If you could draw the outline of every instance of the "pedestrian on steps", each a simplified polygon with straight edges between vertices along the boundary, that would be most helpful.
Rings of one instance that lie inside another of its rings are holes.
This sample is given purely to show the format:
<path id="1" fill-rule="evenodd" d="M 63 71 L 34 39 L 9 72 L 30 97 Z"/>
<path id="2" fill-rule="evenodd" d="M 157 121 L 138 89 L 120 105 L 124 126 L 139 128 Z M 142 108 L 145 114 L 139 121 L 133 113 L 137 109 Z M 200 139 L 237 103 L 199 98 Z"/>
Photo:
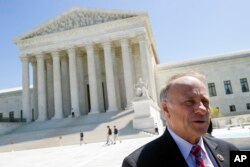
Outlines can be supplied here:
<path id="1" fill-rule="evenodd" d="M 86 142 L 84 140 L 84 134 L 81 130 L 80 135 L 80 145 L 81 147 L 82 143 L 86 144 Z"/>
<path id="2" fill-rule="evenodd" d="M 118 137 L 118 130 L 114 124 L 114 131 L 113 129 L 114 137 L 114 144 L 116 144 L 116 141 L 119 140 L 121 144 L 121 141 Z"/>
<path id="3" fill-rule="evenodd" d="M 107 140 L 106 145 L 113 144 L 113 142 L 111 138 L 112 132 L 111 128 L 109 127 L 111 126 L 107 126 L 108 131 L 107 132 Z"/>

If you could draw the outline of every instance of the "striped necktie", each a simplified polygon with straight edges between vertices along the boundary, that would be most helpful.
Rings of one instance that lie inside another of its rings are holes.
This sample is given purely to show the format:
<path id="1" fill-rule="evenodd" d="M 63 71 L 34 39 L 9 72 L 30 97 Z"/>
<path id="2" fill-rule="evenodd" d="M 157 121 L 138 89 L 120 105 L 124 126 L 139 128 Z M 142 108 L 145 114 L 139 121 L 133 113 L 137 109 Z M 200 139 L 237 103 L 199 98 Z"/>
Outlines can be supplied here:
<path id="1" fill-rule="evenodd" d="M 205 167 L 202 157 L 201 152 L 202 154 L 202 148 L 198 145 L 194 145 L 196 146 L 193 146 L 191 150 L 191 155 L 192 153 L 195 157 L 196 167 Z"/>

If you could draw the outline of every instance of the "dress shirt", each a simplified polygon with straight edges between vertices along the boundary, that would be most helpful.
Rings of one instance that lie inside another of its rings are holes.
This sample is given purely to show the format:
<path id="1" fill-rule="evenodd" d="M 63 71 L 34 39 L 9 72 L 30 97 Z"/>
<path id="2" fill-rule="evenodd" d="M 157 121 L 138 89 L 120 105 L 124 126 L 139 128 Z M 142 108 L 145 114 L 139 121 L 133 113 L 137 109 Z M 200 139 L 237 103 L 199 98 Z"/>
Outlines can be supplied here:
<path id="1" fill-rule="evenodd" d="M 194 145 L 188 142 L 179 136 L 169 128 L 168 129 L 170 134 L 173 138 L 181 152 L 184 158 L 189 166 L 190 167 L 195 167 L 196 165 L 195 158 L 190 152 L 192 148 Z M 210 157 L 213 154 L 207 152 L 208 149 L 206 149 L 203 140 L 202 136 L 197 144 L 198 145 L 200 145 L 202 149 L 202 158 L 206 167 L 214 167 L 218 165 L 216 163 L 213 158 L 211 162 Z M 212 164 L 215 163 L 215 165 Z"/>

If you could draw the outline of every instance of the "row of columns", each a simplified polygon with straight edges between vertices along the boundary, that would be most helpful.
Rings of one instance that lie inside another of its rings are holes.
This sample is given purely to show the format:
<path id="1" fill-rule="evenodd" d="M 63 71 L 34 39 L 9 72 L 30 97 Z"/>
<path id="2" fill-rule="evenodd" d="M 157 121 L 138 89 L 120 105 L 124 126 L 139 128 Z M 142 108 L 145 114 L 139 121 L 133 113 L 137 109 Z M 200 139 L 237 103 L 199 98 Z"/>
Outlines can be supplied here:
<path id="1" fill-rule="evenodd" d="M 113 62 L 111 45 L 111 41 L 106 41 L 102 43 L 104 54 L 104 60 L 105 64 L 108 104 L 108 111 L 118 111 L 119 109 L 117 99 L 117 94 L 115 91 L 115 82 Z M 45 72 L 44 63 L 45 63 L 43 54 L 37 54 L 35 56 L 37 63 L 37 71 L 33 67 L 33 72 L 37 72 L 37 77 L 37 81 L 33 80 L 34 84 L 34 89 L 37 89 L 38 103 L 38 120 L 42 121 L 47 119 L 47 112 L 46 89 Z M 88 75 L 89 86 L 90 94 L 90 102 L 91 108 L 90 113 L 99 113 L 100 111 L 98 92 L 97 75 L 94 52 L 94 46 L 91 44 L 87 44 L 85 47 L 87 55 Z M 63 68 L 59 65 L 63 66 L 63 61 L 61 65 L 60 62 L 60 55 L 58 51 L 54 51 L 51 53 L 53 65 L 53 76 L 54 98 L 54 107 L 55 113 L 53 118 L 58 119 L 63 118 L 63 99 L 61 78 L 62 74 L 61 67 L 63 71 Z M 129 40 L 125 38 L 120 40 L 121 46 L 122 58 L 123 66 L 125 87 L 127 106 L 128 108 L 131 104 L 132 100 L 134 96 L 132 67 L 131 60 L 131 50 L 129 47 Z M 69 72 L 70 88 L 71 106 L 76 116 L 80 115 L 79 107 L 79 103 L 77 75 L 77 67 L 76 52 L 75 48 L 69 48 L 67 52 L 69 60 Z M 23 96 L 23 104 L 24 116 L 27 121 L 31 121 L 30 107 L 29 88 L 29 59 L 26 55 L 21 57 L 22 63 Z M 150 78 L 148 69 L 150 69 L 148 66 L 150 65 L 148 61 L 147 55 L 144 50 L 148 47 L 146 42 L 139 42 L 140 52 L 140 57 L 142 65 L 142 69 L 143 78 L 148 80 Z"/>

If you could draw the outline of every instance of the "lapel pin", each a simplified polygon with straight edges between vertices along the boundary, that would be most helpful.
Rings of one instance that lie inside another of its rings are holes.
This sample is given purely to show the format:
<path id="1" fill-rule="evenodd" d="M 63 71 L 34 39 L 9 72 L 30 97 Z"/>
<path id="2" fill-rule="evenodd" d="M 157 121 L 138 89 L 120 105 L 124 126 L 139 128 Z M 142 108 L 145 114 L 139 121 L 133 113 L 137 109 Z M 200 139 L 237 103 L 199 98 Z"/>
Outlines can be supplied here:
<path id="1" fill-rule="evenodd" d="M 217 158 L 221 161 L 224 161 L 224 157 L 220 154 L 217 154 Z"/>

